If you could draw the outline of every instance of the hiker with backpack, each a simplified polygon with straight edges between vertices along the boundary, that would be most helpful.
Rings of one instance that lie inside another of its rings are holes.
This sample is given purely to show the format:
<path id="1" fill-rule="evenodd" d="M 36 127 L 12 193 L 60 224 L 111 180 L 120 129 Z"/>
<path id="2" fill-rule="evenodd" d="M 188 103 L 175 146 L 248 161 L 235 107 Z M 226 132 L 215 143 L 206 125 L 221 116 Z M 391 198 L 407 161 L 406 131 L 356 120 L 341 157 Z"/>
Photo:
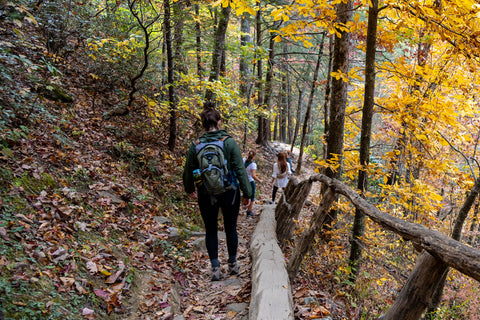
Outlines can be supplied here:
<path id="1" fill-rule="evenodd" d="M 256 155 L 256 153 L 254 150 L 250 150 L 247 157 L 245 158 L 244 159 L 244 163 L 252 189 L 252 195 L 250 204 L 247 208 L 247 213 L 246 211 L 247 216 L 254 216 L 255 214 L 252 210 L 253 205 L 255 198 L 256 185 L 255 181 L 259 183 L 260 183 L 264 182 L 256 176 L 257 165 L 253 160 Z"/>
<path id="2" fill-rule="evenodd" d="M 277 162 L 274 164 L 273 169 L 272 179 L 273 187 L 271 204 L 275 203 L 276 194 L 279 188 L 285 188 L 288 182 L 289 177 L 292 173 L 290 165 L 287 161 L 286 153 L 280 151 L 277 155 Z"/>
<path id="3" fill-rule="evenodd" d="M 219 113 L 211 102 L 206 102 L 200 116 L 202 125 L 206 132 L 198 140 L 191 144 L 187 154 L 183 175 L 184 190 L 189 194 L 194 194 L 196 188 L 198 195 L 198 204 L 205 227 L 206 234 L 205 239 L 208 254 L 210 259 L 212 271 L 212 281 L 219 281 L 222 277 L 221 267 L 218 256 L 218 239 L 217 230 L 219 208 L 222 212 L 227 245 L 229 274 L 233 275 L 238 274 L 240 269 L 237 259 L 238 240 L 237 227 L 237 220 L 240 208 L 240 189 L 243 194 L 242 202 L 245 208 L 250 204 L 252 195 L 251 187 L 243 161 L 240 149 L 234 139 L 230 137 L 226 131 L 220 129 L 221 117 Z"/>

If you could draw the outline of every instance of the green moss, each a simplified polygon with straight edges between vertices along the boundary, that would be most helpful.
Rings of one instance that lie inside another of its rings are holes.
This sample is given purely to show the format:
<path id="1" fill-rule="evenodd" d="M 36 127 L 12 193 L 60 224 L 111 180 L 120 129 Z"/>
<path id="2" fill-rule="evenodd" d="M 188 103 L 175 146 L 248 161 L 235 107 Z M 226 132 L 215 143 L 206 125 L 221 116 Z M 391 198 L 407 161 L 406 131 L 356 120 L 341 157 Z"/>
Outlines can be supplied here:
<path id="1" fill-rule="evenodd" d="M 38 195 L 41 191 L 46 190 L 53 189 L 57 187 L 57 183 L 51 175 L 47 173 L 42 173 L 40 179 L 34 178 L 29 172 L 24 172 L 21 176 L 13 179 L 12 184 L 13 185 L 18 188 L 22 188 L 26 191 L 28 195 Z"/>

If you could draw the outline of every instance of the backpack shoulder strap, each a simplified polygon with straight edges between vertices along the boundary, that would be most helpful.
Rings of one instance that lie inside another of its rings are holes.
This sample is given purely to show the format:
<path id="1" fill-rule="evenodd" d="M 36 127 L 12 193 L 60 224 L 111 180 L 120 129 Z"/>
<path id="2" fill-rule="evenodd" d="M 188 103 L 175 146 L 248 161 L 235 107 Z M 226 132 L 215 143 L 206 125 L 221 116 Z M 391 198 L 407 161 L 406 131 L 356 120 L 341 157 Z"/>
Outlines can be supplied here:
<path id="1" fill-rule="evenodd" d="M 225 136 L 220 139 L 212 141 L 206 142 L 202 142 L 199 140 L 196 141 L 200 142 L 195 145 L 196 153 L 198 154 L 205 146 L 210 145 L 214 145 L 218 147 L 223 150 L 224 150 L 224 142 L 228 136 Z"/>

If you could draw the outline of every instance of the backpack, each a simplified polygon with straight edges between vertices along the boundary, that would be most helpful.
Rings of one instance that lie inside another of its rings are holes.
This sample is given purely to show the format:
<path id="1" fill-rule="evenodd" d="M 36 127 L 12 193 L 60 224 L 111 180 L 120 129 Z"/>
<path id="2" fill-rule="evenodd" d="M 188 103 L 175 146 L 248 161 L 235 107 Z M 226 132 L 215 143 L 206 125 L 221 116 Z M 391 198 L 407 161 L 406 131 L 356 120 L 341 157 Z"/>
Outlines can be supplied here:
<path id="1" fill-rule="evenodd" d="M 276 178 L 278 179 L 282 179 L 286 177 L 287 177 L 287 172 L 282 173 L 278 174 L 277 174 Z"/>
<path id="2" fill-rule="evenodd" d="M 287 169 L 286 171 L 282 173 L 278 173 L 276 177 L 278 179 L 282 179 L 286 177 L 287 177 L 288 173 L 288 166 L 287 164 Z M 280 166 L 278 166 L 278 170 L 280 170 Z"/>
<path id="3" fill-rule="evenodd" d="M 217 195 L 234 188 L 232 181 L 231 174 L 229 174 L 227 166 L 227 160 L 225 159 L 224 148 L 224 140 L 229 137 L 227 136 L 222 139 L 210 142 L 198 142 L 195 147 L 197 159 L 198 160 L 201 179 L 207 193 L 211 195 Z"/>

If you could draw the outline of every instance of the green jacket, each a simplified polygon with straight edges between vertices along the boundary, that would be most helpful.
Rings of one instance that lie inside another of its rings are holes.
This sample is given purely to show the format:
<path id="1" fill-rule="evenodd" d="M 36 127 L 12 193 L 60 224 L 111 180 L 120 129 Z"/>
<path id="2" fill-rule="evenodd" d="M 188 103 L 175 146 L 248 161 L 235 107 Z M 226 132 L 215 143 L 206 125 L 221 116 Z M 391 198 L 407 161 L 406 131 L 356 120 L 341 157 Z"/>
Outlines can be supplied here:
<path id="1" fill-rule="evenodd" d="M 252 190 L 244 164 L 239 146 L 233 138 L 226 138 L 224 141 L 224 151 L 227 162 L 227 170 L 235 172 L 242 192 L 242 195 L 247 198 L 251 198 L 252 194 Z M 186 157 L 186 161 L 183 174 L 183 182 L 184 188 L 187 193 L 191 193 L 195 191 L 195 186 L 193 174 L 193 171 L 199 167 L 198 161 L 196 156 L 195 145 L 193 142 L 189 149 Z M 225 130 L 219 130 L 217 131 L 211 131 L 204 134 L 200 139 L 203 142 L 209 142 L 218 140 L 225 136 L 229 136 Z M 199 190 L 199 193 L 206 193 L 202 190 Z"/>

